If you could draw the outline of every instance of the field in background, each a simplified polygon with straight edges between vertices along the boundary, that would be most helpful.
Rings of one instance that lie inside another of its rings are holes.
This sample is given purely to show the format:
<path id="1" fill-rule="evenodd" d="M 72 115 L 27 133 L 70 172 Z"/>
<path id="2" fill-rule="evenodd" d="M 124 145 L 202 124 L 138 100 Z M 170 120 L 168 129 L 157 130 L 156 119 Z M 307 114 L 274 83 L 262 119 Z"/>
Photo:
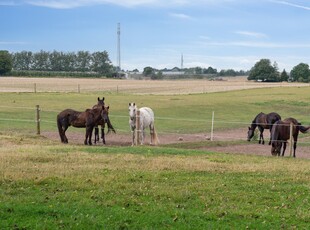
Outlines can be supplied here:
<path id="1" fill-rule="evenodd" d="M 275 87 L 296 87 L 309 86 L 309 84 L 301 83 L 289 83 L 285 82 L 281 83 L 268 83 L 247 81 L 246 77 L 235 77 L 225 78 L 221 81 L 199 80 L 165 80 L 161 81 L 145 80 L 130 80 L 108 79 L 62 78 L 30 78 L 8 77 L 0 77 L 0 92 L 97 92 L 102 92 L 106 93 L 110 92 L 115 93 L 154 94 L 168 95 L 171 94 L 181 94 L 204 93 L 227 91 L 245 89 Z"/>

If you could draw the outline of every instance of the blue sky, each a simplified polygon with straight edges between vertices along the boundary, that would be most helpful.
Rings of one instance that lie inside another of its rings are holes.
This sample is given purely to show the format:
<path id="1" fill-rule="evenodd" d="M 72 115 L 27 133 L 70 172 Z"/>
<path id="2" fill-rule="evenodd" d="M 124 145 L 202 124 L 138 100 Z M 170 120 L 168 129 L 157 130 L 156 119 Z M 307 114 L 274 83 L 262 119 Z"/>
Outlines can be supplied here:
<path id="1" fill-rule="evenodd" d="M 121 25 L 121 67 L 125 70 L 132 70 L 137 68 L 141 71 L 144 67 L 149 66 L 156 68 L 171 68 L 181 66 L 181 53 L 184 58 L 184 67 L 194 67 L 198 66 L 206 68 L 210 66 L 219 70 L 223 69 L 248 70 L 258 61 L 263 58 L 270 59 L 272 63 L 276 61 L 281 72 L 284 68 L 288 71 L 301 62 L 309 64 L 310 56 L 310 0 L 304 0 L 176 0 L 29 0 L 0 0 L 0 50 L 7 50 L 11 52 L 30 51 L 37 52 L 41 50 L 52 51 L 76 52 L 81 50 L 93 52 L 106 50 L 113 64 L 117 66 L 117 23 Z"/>

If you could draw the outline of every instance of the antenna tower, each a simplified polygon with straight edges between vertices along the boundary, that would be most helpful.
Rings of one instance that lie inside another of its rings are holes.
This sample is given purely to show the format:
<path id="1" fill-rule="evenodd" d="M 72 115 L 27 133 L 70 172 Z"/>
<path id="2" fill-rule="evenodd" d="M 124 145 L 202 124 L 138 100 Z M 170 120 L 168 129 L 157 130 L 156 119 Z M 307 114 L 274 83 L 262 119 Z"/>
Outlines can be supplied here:
<path id="1" fill-rule="evenodd" d="M 121 71 L 121 60 L 120 45 L 120 23 L 118 23 L 117 32 L 117 61 L 118 71 Z"/>

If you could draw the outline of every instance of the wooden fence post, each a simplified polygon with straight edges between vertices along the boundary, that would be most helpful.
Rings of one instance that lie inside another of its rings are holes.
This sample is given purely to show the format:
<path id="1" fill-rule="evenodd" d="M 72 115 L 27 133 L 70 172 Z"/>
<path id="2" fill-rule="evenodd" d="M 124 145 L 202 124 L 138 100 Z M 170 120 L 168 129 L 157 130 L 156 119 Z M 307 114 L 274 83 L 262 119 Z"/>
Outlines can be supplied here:
<path id="1" fill-rule="evenodd" d="M 38 92 L 37 91 L 37 86 L 35 82 L 34 84 L 34 93 Z"/>
<path id="2" fill-rule="evenodd" d="M 80 84 L 78 84 L 78 93 L 80 93 Z"/>
<path id="3" fill-rule="evenodd" d="M 37 130 L 37 135 L 40 135 L 40 110 L 39 105 L 36 105 L 36 116 Z"/>
<path id="4" fill-rule="evenodd" d="M 293 142 L 293 124 L 291 121 L 290 126 L 290 135 L 289 142 L 289 146 L 290 158 L 292 156 Z"/>
<path id="5" fill-rule="evenodd" d="M 210 140 L 213 141 L 213 136 L 214 122 L 214 111 L 212 112 L 212 116 L 211 129 L 211 133 Z"/>
<path id="6" fill-rule="evenodd" d="M 136 128 L 135 132 L 136 130 L 136 135 L 135 144 L 138 145 L 140 144 L 140 131 L 141 133 L 140 126 L 140 110 L 137 110 L 136 113 Z"/>

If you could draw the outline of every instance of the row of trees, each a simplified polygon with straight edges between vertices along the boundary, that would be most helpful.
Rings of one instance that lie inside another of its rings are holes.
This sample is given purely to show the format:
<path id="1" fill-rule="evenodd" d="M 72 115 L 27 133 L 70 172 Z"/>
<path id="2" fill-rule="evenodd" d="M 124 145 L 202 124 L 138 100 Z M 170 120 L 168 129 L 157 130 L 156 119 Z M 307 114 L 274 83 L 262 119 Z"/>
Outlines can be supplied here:
<path id="1" fill-rule="evenodd" d="M 101 52 L 97 52 L 91 53 L 87 51 L 69 52 L 66 53 L 57 51 L 49 52 L 41 50 L 40 52 L 34 52 L 26 51 L 11 53 L 13 65 L 12 65 L 14 70 L 21 70 L 44 71 L 48 71 L 81 72 L 94 72 L 102 74 L 109 75 L 116 71 L 115 70 L 112 64 L 106 51 Z"/>
<path id="2" fill-rule="evenodd" d="M 305 63 L 301 63 L 294 67 L 293 68 L 289 75 L 284 69 L 281 73 L 279 72 L 277 63 L 275 61 L 272 65 L 270 60 L 268 59 L 262 59 L 256 63 L 251 69 L 248 78 L 248 80 L 266 81 L 270 82 L 291 81 L 306 82 L 310 82 L 310 72 L 309 65 Z"/>
<path id="3" fill-rule="evenodd" d="M 87 51 L 69 52 L 67 53 L 55 51 L 52 52 L 42 51 L 34 53 L 29 51 L 16 52 L 11 54 L 7 51 L 2 50 L 0 53 L 0 76 L 12 70 L 19 71 L 32 71 L 61 72 L 76 72 L 88 74 L 95 73 L 101 74 L 108 77 L 110 76 L 114 76 L 117 71 L 117 68 L 113 66 L 106 51 L 91 53 Z M 163 79 L 164 77 L 163 72 L 179 72 L 185 75 L 200 75 L 223 76 L 233 76 L 248 75 L 248 80 L 267 81 L 271 82 L 288 81 L 310 82 L 310 73 L 309 64 L 301 63 L 294 67 L 289 74 L 284 70 L 280 73 L 276 61 L 272 65 L 270 59 L 262 59 L 253 66 L 249 72 L 242 71 L 236 71 L 232 69 L 218 71 L 211 67 L 205 68 L 197 67 L 180 69 L 176 67 L 172 69 L 166 69 L 158 70 L 151 67 L 145 67 L 143 73 L 144 76 L 149 76 L 153 79 Z"/>

